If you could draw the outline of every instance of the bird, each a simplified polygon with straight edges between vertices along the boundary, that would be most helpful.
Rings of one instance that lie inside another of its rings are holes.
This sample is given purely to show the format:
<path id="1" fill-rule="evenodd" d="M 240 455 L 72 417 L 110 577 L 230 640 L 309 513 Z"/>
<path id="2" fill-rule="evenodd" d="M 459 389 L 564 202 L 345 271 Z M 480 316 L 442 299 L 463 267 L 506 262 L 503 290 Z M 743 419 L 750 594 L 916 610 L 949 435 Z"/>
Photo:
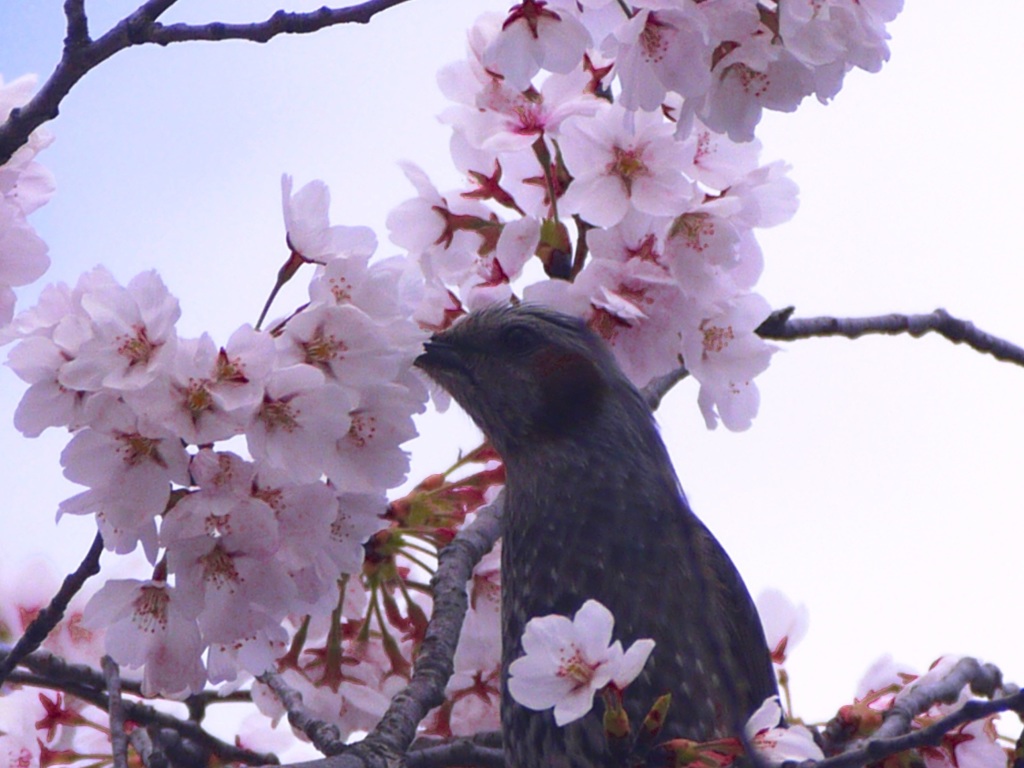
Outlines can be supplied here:
<path id="1" fill-rule="evenodd" d="M 580 319 L 530 303 L 493 305 L 470 313 L 430 338 L 415 363 L 467 412 L 505 463 L 506 501 L 501 534 L 502 733 L 507 765 L 516 768 L 588 768 L 621 764 L 608 743 L 597 708 L 578 721 L 557 727 L 551 711 L 532 711 L 512 700 L 507 685 L 509 664 L 523 654 L 521 638 L 529 619 L 552 614 L 572 615 L 589 599 L 598 600 L 614 614 L 615 637 L 626 645 L 641 637 L 655 640 L 655 648 L 639 678 L 625 689 L 623 704 L 632 724 L 639 724 L 657 698 L 668 692 L 673 697 L 659 739 L 709 740 L 736 736 L 748 718 L 778 687 L 757 610 L 737 569 L 720 544 L 690 509 L 646 400 L 618 366 L 608 345 Z"/>

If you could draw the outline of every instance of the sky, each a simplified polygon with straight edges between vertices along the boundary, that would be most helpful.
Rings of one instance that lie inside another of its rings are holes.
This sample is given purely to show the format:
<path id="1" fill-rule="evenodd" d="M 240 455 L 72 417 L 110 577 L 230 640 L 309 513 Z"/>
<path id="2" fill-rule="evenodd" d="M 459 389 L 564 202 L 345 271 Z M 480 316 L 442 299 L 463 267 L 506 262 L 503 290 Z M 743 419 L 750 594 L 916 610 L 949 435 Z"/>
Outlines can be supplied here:
<path id="1" fill-rule="evenodd" d="M 749 432 L 707 431 L 696 405 L 696 383 L 684 380 L 656 414 L 691 504 L 729 551 L 754 594 L 773 586 L 810 610 L 810 630 L 789 664 L 796 712 L 813 722 L 850 700 L 863 671 L 884 652 L 922 671 L 942 653 L 967 653 L 999 665 L 1011 681 L 1024 682 L 1019 610 L 1022 541 L 1021 464 L 1024 451 L 1024 370 L 942 340 L 901 337 L 785 343 L 759 381 L 761 411 Z M 53 265 L 39 286 L 20 292 L 22 309 L 48 280 L 74 282 L 82 271 L 102 262 L 121 280 L 155 267 L 182 304 L 181 335 L 210 332 L 219 343 L 243 322 L 254 322 L 285 254 L 279 175 L 291 172 L 299 185 L 317 177 L 331 186 L 333 222 L 374 227 L 383 257 L 398 251 L 387 242 L 386 213 L 414 193 L 396 165 L 405 158 L 423 166 L 443 191 L 461 182 L 447 155 L 448 130 L 434 118 L 446 105 L 434 81 L 438 67 L 463 55 L 465 30 L 479 11 L 506 7 L 492 0 L 412 0 L 371 21 L 268 43 L 192 43 L 124 51 L 88 74 L 68 96 L 50 129 L 57 141 L 37 158 L 57 176 L 58 194 L 31 219 L 49 246 Z M 853 72 L 832 105 L 807 101 L 793 114 L 769 114 L 758 129 L 766 159 L 784 158 L 801 190 L 801 207 L 792 221 L 759 234 L 767 265 L 758 288 L 774 307 L 795 306 L 797 316 L 853 316 L 946 309 L 989 332 L 1024 345 L 1024 239 L 1020 208 L 1024 153 L 1019 136 L 1019 41 L 1024 5 L 1011 0 L 977 3 L 931 0 L 911 3 L 891 27 L 891 60 L 879 74 Z M 67 436 L 51 430 L 33 441 L 16 434 L 10 420 L 24 386 L 4 367 L 0 377 L 0 557 L 8 573 L 42 553 L 64 573 L 86 552 L 95 530 L 89 519 L 53 519 L 58 502 L 79 490 L 61 477 L 58 458 Z M 64 32 L 60 2 L 0 3 L 0 72 L 7 81 L 27 72 L 50 73 L 58 58 Z M 420 420 L 421 437 L 411 443 L 414 480 L 438 469 L 479 439 L 467 417 L 455 410 Z M 181 0 L 165 20 L 263 19 L 278 6 L 263 0 Z M 88 3 L 95 31 L 133 8 L 120 0 Z M 278 300 L 282 311 L 304 299 L 298 286 Z"/>

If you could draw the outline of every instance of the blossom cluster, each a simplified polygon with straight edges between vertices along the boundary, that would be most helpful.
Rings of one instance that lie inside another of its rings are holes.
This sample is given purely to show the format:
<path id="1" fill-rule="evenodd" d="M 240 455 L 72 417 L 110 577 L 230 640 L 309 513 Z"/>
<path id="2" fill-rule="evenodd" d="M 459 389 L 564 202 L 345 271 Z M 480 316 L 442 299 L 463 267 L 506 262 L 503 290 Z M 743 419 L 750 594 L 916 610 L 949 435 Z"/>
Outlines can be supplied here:
<path id="1" fill-rule="evenodd" d="M 30 135 L 28 142 L 19 148 L 7 163 L 0 165 L 0 332 L 11 321 L 14 313 L 15 297 L 12 287 L 27 285 L 39 279 L 49 267 L 48 248 L 27 220 L 27 216 L 48 201 L 54 190 L 53 176 L 35 160 L 36 154 L 52 142 L 52 136 L 38 129 Z M 0 122 L 6 119 L 10 112 L 28 101 L 35 87 L 35 76 L 24 76 L 5 84 L 0 75 Z"/>
<path id="2" fill-rule="evenodd" d="M 418 196 L 395 209 L 388 220 L 392 241 L 417 258 L 427 282 L 426 301 L 416 316 L 425 324 L 440 327 L 460 312 L 498 301 L 522 300 L 543 304 L 582 317 L 610 344 L 627 374 L 640 386 L 683 365 L 700 383 L 698 402 L 709 428 L 721 421 L 731 430 L 748 428 L 760 404 L 754 377 L 766 369 L 774 349 L 755 334 L 771 308 L 754 290 L 764 262 L 752 230 L 786 221 L 796 209 L 796 189 L 781 163 L 761 164 L 753 131 L 763 108 L 792 111 L 810 93 L 825 101 L 837 93 L 845 72 L 855 66 L 875 71 L 887 57 L 885 24 L 899 11 L 901 0 L 867 3 L 839 0 L 762 4 L 749 0 L 648 0 L 630 5 L 611 1 L 525 0 L 503 16 L 485 16 L 469 31 L 468 58 L 442 70 L 438 81 L 452 104 L 441 117 L 452 128 L 451 157 L 470 182 L 464 189 L 442 195 L 417 167 L 405 168 Z"/>
<path id="3" fill-rule="evenodd" d="M 29 386 L 15 413 L 15 425 L 29 437 L 49 427 L 65 427 L 73 434 L 61 457 L 65 476 L 87 489 L 61 503 L 58 514 L 94 514 L 107 549 L 124 555 L 140 546 L 154 567 L 151 578 L 109 580 L 85 609 L 85 623 L 107 630 L 107 650 L 121 665 L 144 669 L 143 691 L 177 696 L 201 690 L 207 681 L 233 681 L 242 670 L 256 675 L 273 666 L 289 637 L 281 623 L 289 616 L 329 615 L 339 601 L 338 575 L 361 573 L 366 539 L 387 525 L 385 491 L 405 478 L 409 460 L 399 446 L 416 434 L 411 415 L 422 410 L 427 393 L 410 368 L 424 337 L 401 300 L 402 260 L 369 261 L 376 243 L 370 230 L 329 226 L 327 187 L 316 181 L 292 196 L 290 178 L 284 177 L 283 202 L 292 258 L 317 263 L 306 306 L 265 332 L 244 324 L 221 347 L 208 336 L 181 338 L 175 331 L 181 308 L 155 272 L 143 272 L 122 286 L 103 267 L 84 274 L 73 288 L 62 284 L 45 288 L 37 306 L 20 314 L 11 327 L 19 340 L 7 363 Z M 241 445 L 235 438 L 244 438 L 247 458 L 229 449 Z"/>
<path id="4" fill-rule="evenodd" d="M 141 671 L 143 693 L 182 697 L 213 683 L 228 689 L 274 668 L 314 716 L 339 725 L 344 735 L 372 727 L 407 676 L 431 609 L 427 578 L 433 556 L 504 481 L 499 461 L 483 448 L 389 504 L 385 493 L 403 481 L 409 465 L 401 449 L 428 394 L 410 366 L 428 332 L 445 327 L 460 314 L 494 302 L 529 300 L 583 317 L 608 343 L 638 386 L 683 365 L 700 384 L 698 403 L 709 426 L 746 429 L 758 410 L 756 376 L 767 368 L 774 349 L 755 334 L 770 308 L 754 290 L 764 261 L 753 230 L 786 221 L 796 208 L 796 189 L 781 163 L 762 163 L 753 131 L 763 109 L 793 110 L 806 95 L 830 99 L 852 66 L 875 71 L 887 57 L 885 25 L 899 11 L 901 0 L 642 0 L 524 0 L 503 17 L 485 16 L 469 32 L 468 58 L 441 70 L 439 85 L 452 104 L 441 117 L 452 129 L 451 158 L 470 183 L 443 195 L 415 165 L 404 168 L 417 193 L 387 218 L 392 242 L 408 255 L 374 260 L 376 237 L 367 228 L 330 226 L 327 188 L 316 181 L 294 192 L 290 177 L 281 182 L 289 255 L 279 279 L 313 264 L 308 304 L 267 327 L 241 326 L 223 343 L 178 335 L 179 304 L 155 272 L 144 272 L 123 285 L 102 267 L 42 293 L 38 305 L 13 319 L 13 287 L 36 280 L 47 267 L 46 247 L 24 220 L 51 193 L 50 177 L 32 158 L 48 141 L 38 133 L 0 170 L 0 327 L 15 341 L 7 363 L 29 386 L 13 418 L 26 437 L 62 427 L 73 435 L 61 458 L 66 476 L 86 489 L 60 505 L 60 514 L 94 515 L 107 549 L 123 555 L 141 548 L 153 568 L 148 578 L 109 579 L 85 608 L 80 621 L 122 666 Z M 645 645 L 609 646 L 612 618 L 586 605 L 573 621 L 561 616 L 533 627 L 511 685 L 526 701 L 565 720 L 590 707 L 597 687 L 625 684 L 646 658 Z M 497 728 L 500 695 L 498 550 L 478 564 L 446 700 L 424 723 L 425 731 L 444 736 Z M 31 81 L 0 84 L 0 116 L 27 99 Z M 589 667 L 574 667 L 579 686 L 543 685 L 543 677 L 579 656 Z M 264 713 L 280 718 L 284 708 L 266 685 L 256 682 L 252 696 Z M 770 711 L 751 726 L 752 739 L 771 742 Z"/>

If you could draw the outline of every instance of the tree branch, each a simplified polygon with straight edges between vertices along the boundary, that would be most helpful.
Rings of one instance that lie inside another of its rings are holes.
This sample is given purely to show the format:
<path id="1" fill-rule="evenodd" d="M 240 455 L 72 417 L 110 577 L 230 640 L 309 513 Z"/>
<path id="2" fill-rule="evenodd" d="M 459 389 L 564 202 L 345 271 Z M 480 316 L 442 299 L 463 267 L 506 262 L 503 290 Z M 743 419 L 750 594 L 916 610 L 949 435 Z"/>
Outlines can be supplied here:
<path id="1" fill-rule="evenodd" d="M 266 672 L 257 678 L 272 689 L 287 711 L 289 723 L 295 728 L 303 732 L 317 750 L 324 754 L 336 754 L 344 748 L 338 728 L 334 725 L 312 717 L 304 707 L 301 694 L 288 686 L 280 675 L 272 672 Z"/>
<path id="2" fill-rule="evenodd" d="M 110 726 L 111 747 L 113 762 L 113 768 L 127 768 L 127 735 L 125 729 L 125 716 L 123 702 L 121 696 L 121 684 L 118 666 L 114 660 L 108 655 L 104 655 L 101 661 L 102 668 L 109 694 L 109 703 L 108 707 Z"/>
<path id="3" fill-rule="evenodd" d="M 987 701 L 975 699 L 966 702 L 961 708 L 926 727 L 903 735 L 880 740 L 870 739 L 860 748 L 817 762 L 811 761 L 800 764 L 800 768 L 860 768 L 901 752 L 926 746 L 937 746 L 942 742 L 944 735 L 965 724 L 1005 711 L 1013 711 L 1024 714 L 1024 691 L 1018 691 L 1012 695 Z"/>
<path id="4" fill-rule="evenodd" d="M 983 664 L 972 658 L 962 658 L 949 672 L 934 680 L 926 680 L 909 686 L 896 696 L 890 708 L 884 713 L 882 724 L 870 738 L 854 742 L 840 754 L 821 761 L 805 761 L 799 768 L 859 768 L 907 750 L 939 745 L 946 734 L 963 725 L 1003 711 L 1013 711 L 1024 715 L 1024 694 L 1014 686 L 1003 686 L 1000 671 L 992 664 Z M 990 697 L 989 701 L 974 699 L 967 701 L 958 709 L 923 728 L 912 730 L 914 719 L 938 703 L 956 702 L 965 686 L 969 686 L 973 693 Z M 843 747 L 828 732 L 843 729 L 834 721 L 827 727 L 825 736 L 827 752 Z"/>
<path id="5" fill-rule="evenodd" d="M 110 707 L 110 699 L 104 692 L 105 682 L 102 675 L 88 666 L 70 663 L 46 651 L 36 651 L 18 662 L 32 673 L 13 672 L 9 677 L 10 682 L 63 691 L 107 711 Z M 227 762 L 241 762 L 252 765 L 277 764 L 277 759 L 272 755 L 258 753 L 223 742 L 210 734 L 198 725 L 137 702 L 123 700 L 124 718 L 145 725 L 155 725 L 164 731 L 169 730 L 176 732 L 182 740 L 189 742 Z M 0 660 L 7 658 L 6 652 L 0 648 Z"/>
<path id="6" fill-rule="evenodd" d="M 871 334 L 899 335 L 908 334 L 917 339 L 932 331 L 957 344 L 963 343 L 979 352 L 990 354 L 996 359 L 1024 366 L 1024 349 L 1016 345 L 980 330 L 973 323 L 952 316 L 945 310 L 940 308 L 929 314 L 907 315 L 894 313 L 886 315 L 857 318 L 818 317 L 814 318 L 793 318 L 794 306 L 773 312 L 756 330 L 757 335 L 765 339 L 788 341 L 810 338 L 839 336 L 852 339 Z M 657 409 L 665 395 L 677 384 L 689 375 L 688 370 L 682 365 L 662 376 L 654 379 L 643 388 L 642 393 L 652 411 Z"/>
<path id="7" fill-rule="evenodd" d="M 990 354 L 997 359 L 1024 366 L 1024 349 L 1018 346 L 980 330 L 972 323 L 952 316 L 944 309 L 937 309 L 931 313 L 913 315 L 893 314 L 859 318 L 818 317 L 814 318 L 792 318 L 793 308 L 789 307 L 772 313 L 756 331 L 761 338 L 786 341 L 806 338 L 840 336 L 851 339 L 870 334 L 896 335 L 905 333 L 918 338 L 932 331 L 957 344 L 963 343 L 977 351 Z"/>
<path id="8" fill-rule="evenodd" d="M 154 743 L 147 729 L 141 728 L 135 728 L 129 736 L 129 740 L 132 746 L 138 754 L 145 768 L 168 768 L 168 762 L 166 756 Z"/>
<path id="9" fill-rule="evenodd" d="M 652 412 L 658 409 L 664 396 L 677 384 L 689 375 L 689 371 L 681 364 L 678 368 L 652 380 L 641 391 L 645 401 Z"/>
<path id="10" fill-rule="evenodd" d="M 343 748 L 342 752 L 317 760 L 297 764 L 292 768 L 389 768 L 404 759 L 416 735 L 416 728 L 430 710 L 443 702 L 445 688 L 454 668 L 454 655 L 462 623 L 468 607 L 467 584 L 477 563 L 494 545 L 500 535 L 505 496 L 503 490 L 493 502 L 479 511 L 473 523 L 463 528 L 439 554 L 437 570 L 431 582 L 434 602 L 432 614 L 408 686 L 394 697 L 380 722 L 364 740 Z M 479 756 L 487 757 L 491 753 L 479 752 Z"/>
<path id="11" fill-rule="evenodd" d="M 86 16 L 84 4 L 86 0 L 65 0 L 64 7 L 64 13 L 67 20 L 67 32 L 64 43 L 65 48 L 81 46 L 89 43 L 88 21 Z"/>
<path id="12" fill-rule="evenodd" d="M 196 25 L 183 23 L 167 25 L 155 24 L 148 33 L 144 42 L 165 45 L 178 42 L 199 41 L 243 40 L 264 43 L 281 34 L 307 34 L 332 26 L 345 23 L 367 24 L 374 15 L 409 0 L 369 0 L 359 4 L 341 8 L 324 7 L 310 12 L 288 12 L 280 10 L 262 22 L 229 24 L 218 22 Z"/>
<path id="13" fill-rule="evenodd" d="M 81 588 L 87 579 L 99 572 L 99 560 L 103 547 L 102 537 L 98 532 L 89 551 L 75 572 L 66 577 L 57 593 L 46 608 L 42 610 L 30 624 L 12 649 L 0 656 L 0 686 L 20 661 L 37 649 L 63 617 L 70 600 Z"/>
<path id="14" fill-rule="evenodd" d="M 309 13 L 278 11 L 264 21 L 239 24 L 212 22 L 205 24 L 161 24 L 156 21 L 177 0 L 148 0 L 95 41 L 90 40 L 83 0 L 65 0 L 64 10 L 67 21 L 67 35 L 62 56 L 52 74 L 27 104 L 11 111 L 0 126 L 0 165 L 6 163 L 34 130 L 44 123 L 57 117 L 62 100 L 83 76 L 102 62 L 120 51 L 133 46 L 193 41 L 247 40 L 255 42 L 266 42 L 280 34 L 306 34 L 343 23 L 368 23 L 373 16 L 409 0 L 372 0 L 342 8 L 323 7 Z"/>

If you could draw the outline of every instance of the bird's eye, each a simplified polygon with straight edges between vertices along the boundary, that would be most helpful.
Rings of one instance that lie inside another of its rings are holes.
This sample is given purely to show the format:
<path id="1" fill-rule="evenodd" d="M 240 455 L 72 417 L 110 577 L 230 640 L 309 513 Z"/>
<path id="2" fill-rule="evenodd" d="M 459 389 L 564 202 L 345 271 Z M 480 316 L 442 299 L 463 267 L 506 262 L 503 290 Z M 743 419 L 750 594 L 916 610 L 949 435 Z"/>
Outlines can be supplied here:
<path id="1" fill-rule="evenodd" d="M 517 354 L 522 354 L 528 352 L 536 346 L 539 338 L 537 333 L 532 328 L 521 325 L 513 325 L 504 329 L 501 333 L 500 338 L 500 342 L 503 348 L 510 352 Z"/>

